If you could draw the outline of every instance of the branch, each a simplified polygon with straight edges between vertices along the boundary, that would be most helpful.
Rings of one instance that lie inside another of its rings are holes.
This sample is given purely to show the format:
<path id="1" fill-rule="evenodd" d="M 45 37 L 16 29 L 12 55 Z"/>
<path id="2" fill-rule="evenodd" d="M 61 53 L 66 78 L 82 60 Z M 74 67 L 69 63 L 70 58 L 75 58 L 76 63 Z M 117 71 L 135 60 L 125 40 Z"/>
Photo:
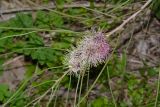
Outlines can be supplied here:
<path id="1" fill-rule="evenodd" d="M 148 0 L 140 9 L 140 10 L 135 13 L 128 18 L 129 19 L 124 20 L 124 22 L 119 26 L 108 33 L 105 35 L 108 37 L 112 35 L 116 32 L 122 29 L 129 21 L 133 19 L 142 11 L 152 2 L 152 0 Z"/>

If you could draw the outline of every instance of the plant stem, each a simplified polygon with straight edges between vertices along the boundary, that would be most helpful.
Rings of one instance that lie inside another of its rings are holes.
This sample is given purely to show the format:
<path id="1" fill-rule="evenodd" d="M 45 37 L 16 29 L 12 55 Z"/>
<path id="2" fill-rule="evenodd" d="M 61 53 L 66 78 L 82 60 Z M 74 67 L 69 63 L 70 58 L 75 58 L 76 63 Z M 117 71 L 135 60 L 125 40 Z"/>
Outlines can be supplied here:
<path id="1" fill-rule="evenodd" d="M 159 73 L 157 86 L 157 90 L 156 99 L 154 107 L 157 107 L 158 100 L 160 87 L 160 67 L 159 69 Z"/>
<path id="2" fill-rule="evenodd" d="M 34 28 L 20 28 L 16 27 L 18 28 L 14 27 L 0 27 L 0 29 L 9 30 L 20 30 L 33 31 L 44 31 L 53 32 L 57 32 L 62 33 L 60 32 L 67 33 L 75 33 L 79 34 L 82 32 L 77 32 L 69 30 L 62 29 L 58 29 L 54 30 L 48 29 Z"/>
<path id="3" fill-rule="evenodd" d="M 109 88 L 112 96 L 113 102 L 115 106 L 116 107 L 117 107 L 116 101 L 114 97 L 112 89 L 110 85 L 110 76 L 109 71 L 107 66 L 107 70 L 108 80 Z"/>
<path id="4" fill-rule="evenodd" d="M 77 97 L 78 89 L 80 81 L 80 74 L 78 77 L 78 82 L 76 88 L 75 96 L 74 103 L 74 107 L 76 107 Z"/>

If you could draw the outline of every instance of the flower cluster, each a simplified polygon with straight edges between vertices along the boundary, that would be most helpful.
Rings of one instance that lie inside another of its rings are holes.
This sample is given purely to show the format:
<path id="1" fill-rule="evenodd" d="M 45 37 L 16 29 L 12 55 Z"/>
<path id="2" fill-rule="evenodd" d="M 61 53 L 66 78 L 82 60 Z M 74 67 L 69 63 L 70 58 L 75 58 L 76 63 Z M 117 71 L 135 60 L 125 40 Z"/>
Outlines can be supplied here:
<path id="1" fill-rule="evenodd" d="M 92 32 L 91 35 L 85 37 L 80 43 L 77 47 L 78 48 L 72 49 L 74 50 L 70 52 L 67 59 L 68 59 L 69 71 L 70 69 L 71 73 L 77 74 L 82 73 L 80 72 L 87 69 L 85 68 L 92 66 L 96 67 L 98 64 L 102 63 L 107 59 L 110 49 L 110 47 L 108 43 L 106 42 L 104 34 L 101 32 Z"/>

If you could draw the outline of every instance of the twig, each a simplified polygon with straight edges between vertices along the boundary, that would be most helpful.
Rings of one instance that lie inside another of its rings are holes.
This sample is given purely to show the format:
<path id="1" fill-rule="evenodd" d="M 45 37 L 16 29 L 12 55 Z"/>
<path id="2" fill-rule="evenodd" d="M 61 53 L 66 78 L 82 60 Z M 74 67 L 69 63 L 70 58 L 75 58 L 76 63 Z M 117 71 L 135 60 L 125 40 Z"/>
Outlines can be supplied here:
<path id="1" fill-rule="evenodd" d="M 136 25 L 133 24 L 133 25 L 128 24 L 130 25 L 128 26 L 132 28 L 131 31 L 128 32 L 126 29 L 127 32 L 122 33 L 122 39 L 119 43 L 119 44 L 117 48 L 121 48 L 120 47 L 125 45 L 130 39 L 131 35 L 134 35 L 138 33 L 142 30 L 144 29 L 142 28 L 146 28 L 148 26 L 148 22 L 149 24 L 153 21 L 149 19 L 146 19 L 145 21 L 144 19 L 142 23 L 136 23 Z M 137 26 L 135 27 L 133 29 L 133 26 Z M 150 13 L 148 16 L 149 18 Z"/>
<path id="2" fill-rule="evenodd" d="M 128 18 L 129 19 L 124 20 L 124 22 L 119 26 L 108 33 L 105 35 L 108 37 L 115 33 L 116 32 L 122 29 L 129 21 L 133 19 L 142 11 L 152 2 L 152 0 L 148 0 L 140 9 L 140 10 L 135 13 Z"/>
<path id="3" fill-rule="evenodd" d="M 25 56 L 21 55 L 16 57 L 15 58 L 8 61 L 1 65 L 4 66 L 8 65 L 20 59 L 25 58 L 23 57 Z"/>

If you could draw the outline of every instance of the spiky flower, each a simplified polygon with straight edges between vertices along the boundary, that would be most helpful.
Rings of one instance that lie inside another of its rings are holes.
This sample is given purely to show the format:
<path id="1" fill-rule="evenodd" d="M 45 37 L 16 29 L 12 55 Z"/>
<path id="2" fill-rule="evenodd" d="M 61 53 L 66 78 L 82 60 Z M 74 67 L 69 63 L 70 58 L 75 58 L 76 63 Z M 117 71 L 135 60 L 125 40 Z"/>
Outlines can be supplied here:
<path id="1" fill-rule="evenodd" d="M 78 71 L 82 70 L 83 66 L 82 55 L 82 51 L 77 49 L 76 49 L 72 51 L 71 52 L 69 56 L 69 58 L 68 65 L 69 63 L 69 68 L 72 72 L 76 74 Z"/>
<path id="2" fill-rule="evenodd" d="M 106 41 L 103 33 L 101 32 L 96 32 L 96 33 L 90 36 L 85 38 L 81 43 L 80 47 L 83 48 L 82 55 L 83 55 L 82 57 L 87 60 L 87 63 L 92 66 L 97 66 L 97 64 L 104 62 L 108 56 L 110 48 L 108 43 Z"/>
<path id="3" fill-rule="evenodd" d="M 91 35 L 85 37 L 75 49 L 69 53 L 68 60 L 69 70 L 74 73 L 77 74 L 81 73 L 81 71 L 88 69 L 86 68 L 92 66 L 96 67 L 99 64 L 104 62 L 107 58 L 109 54 L 110 48 L 109 44 L 106 42 L 104 34 L 101 32 L 92 32 Z"/>

